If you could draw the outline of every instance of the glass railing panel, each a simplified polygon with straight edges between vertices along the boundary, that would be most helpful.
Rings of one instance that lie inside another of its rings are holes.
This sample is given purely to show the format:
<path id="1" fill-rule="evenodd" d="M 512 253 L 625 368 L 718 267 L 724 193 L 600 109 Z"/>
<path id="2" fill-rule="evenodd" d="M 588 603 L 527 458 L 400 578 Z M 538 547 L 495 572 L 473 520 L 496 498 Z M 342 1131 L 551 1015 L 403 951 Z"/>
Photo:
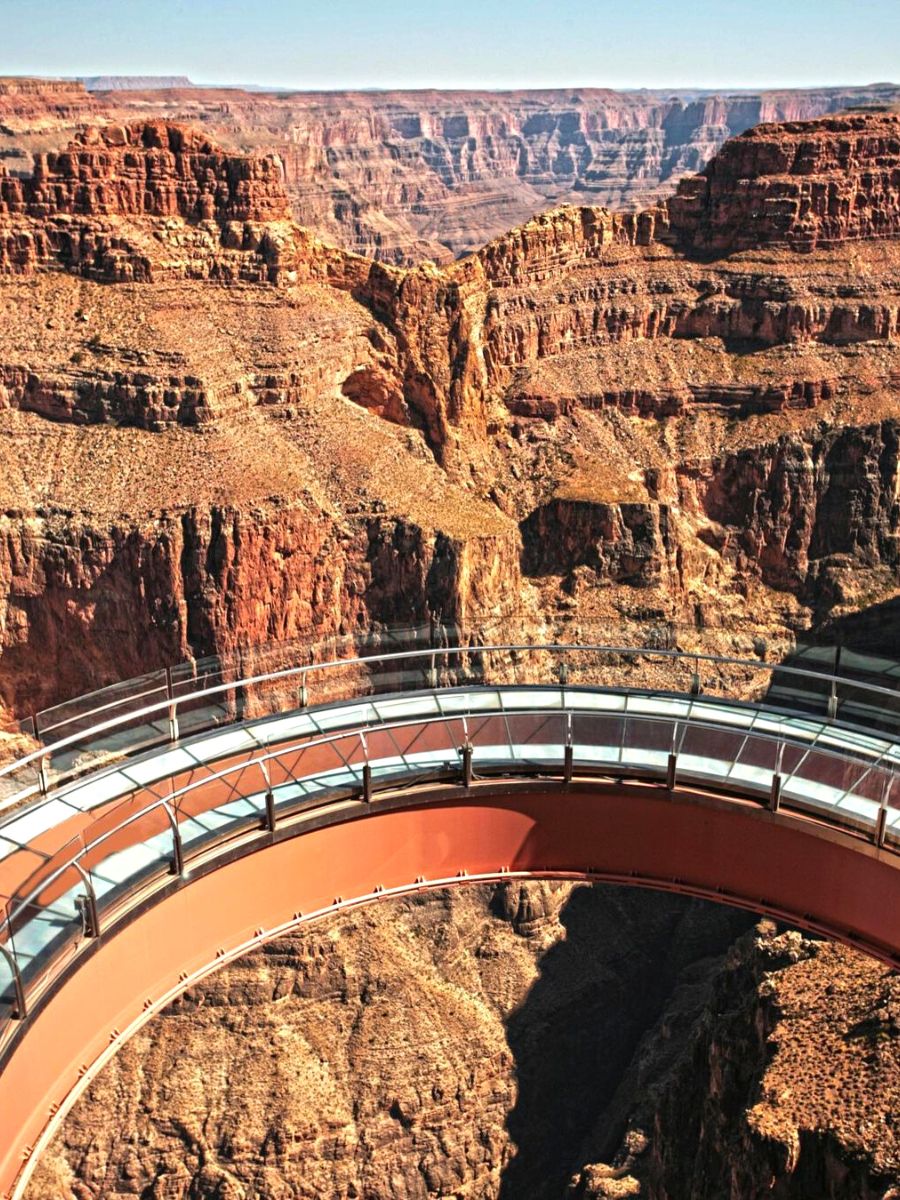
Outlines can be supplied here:
<path id="1" fill-rule="evenodd" d="M 84 878 L 72 864 L 81 844 L 76 838 L 42 868 L 40 879 L 32 878 L 8 904 L 8 935 L 26 990 L 40 976 L 42 980 L 65 968 L 85 939 L 85 909 L 88 890 Z"/>
<path id="2" fill-rule="evenodd" d="M 675 723 L 664 719 L 657 719 L 628 715 L 623 724 L 622 761 L 636 769 L 650 772 L 657 775 L 665 771 L 669 755 L 673 748 L 673 741 L 675 733 Z"/>
<path id="3" fill-rule="evenodd" d="M 426 723 L 407 723 L 381 732 L 374 730 L 366 738 L 373 779 L 377 782 L 403 776 L 408 777 L 423 774 L 433 777 L 445 777 L 459 772 L 461 764 L 461 749 L 465 736 L 460 722 L 452 720 Z"/>
<path id="4" fill-rule="evenodd" d="M 251 828 L 260 828 L 265 823 L 266 809 L 266 781 L 257 764 L 249 763 L 220 776 L 198 781 L 198 785 L 173 798 L 170 803 L 176 819 L 184 853 L 188 856 L 202 846 L 234 836 Z"/>
<path id="5" fill-rule="evenodd" d="M 118 903 L 129 891 L 153 876 L 170 873 L 176 861 L 175 839 L 171 820 L 165 808 L 159 803 L 129 815 L 125 806 L 121 809 L 122 822 L 113 829 L 101 833 L 96 826 L 85 836 L 86 847 L 80 862 L 91 872 L 101 913 L 101 925 L 105 909 Z"/>
<path id="6" fill-rule="evenodd" d="M 21 998 L 17 981 L 21 979 L 21 969 L 16 958 L 13 944 L 6 926 L 6 905 L 0 907 L 0 958 L 0 1039 L 2 1039 L 8 1025 L 17 1017 L 21 1017 Z"/>
<path id="7" fill-rule="evenodd" d="M 877 820 L 877 813 L 883 794 L 885 780 L 877 766 L 816 750 L 812 750 L 799 761 L 789 774 L 784 776 L 782 793 L 784 797 L 797 800 L 828 812 L 837 820 L 846 820 L 873 828 Z"/>
<path id="8" fill-rule="evenodd" d="M 769 789 L 773 775 L 779 767 L 779 740 L 748 731 L 735 756 L 731 772 L 732 777 L 748 781 L 757 781 Z"/>
<path id="9" fill-rule="evenodd" d="M 626 719 L 623 714 L 599 712 L 595 713 L 576 712 L 571 715 L 572 742 L 575 760 L 588 765 L 598 762 L 617 762 L 620 758 Z"/>
<path id="10" fill-rule="evenodd" d="M 564 752 L 564 748 L 568 734 L 568 724 L 566 714 L 561 712 L 526 712 L 506 713 L 505 723 L 509 730 L 509 737 L 516 748 L 516 757 L 519 764 L 534 767 L 548 766 L 558 771 Z M 504 731 L 504 722 L 494 718 L 485 724 L 486 729 L 492 731 L 498 745 L 503 745 Z"/>
<path id="11" fill-rule="evenodd" d="M 688 723 L 678 730 L 676 738 L 676 749 L 679 775 L 696 774 L 706 778 L 726 779 L 733 763 L 739 759 L 745 747 L 748 734 L 740 729 L 722 729 L 707 725 Z"/>
<path id="12" fill-rule="evenodd" d="M 35 716 L 36 727 L 42 741 L 48 745 L 65 738 L 88 731 L 99 723 L 125 716 L 132 712 L 149 707 L 166 698 L 166 673 L 161 669 L 143 675 L 115 683 L 41 711 Z"/>
<path id="13" fill-rule="evenodd" d="M 362 765 L 365 760 L 365 751 L 359 737 L 355 734 L 333 738 L 324 742 L 314 740 L 310 745 L 279 753 L 267 767 L 274 788 L 279 789 L 278 794 L 280 801 L 294 794 L 299 798 L 313 797 L 320 798 L 332 792 L 359 790 L 362 782 Z M 296 784 L 296 792 L 284 791 L 285 784 Z"/>
<path id="14" fill-rule="evenodd" d="M 41 771 L 39 762 L 34 761 L 13 766 L 0 777 L 0 819 L 33 796 L 39 794 L 41 789 Z"/>

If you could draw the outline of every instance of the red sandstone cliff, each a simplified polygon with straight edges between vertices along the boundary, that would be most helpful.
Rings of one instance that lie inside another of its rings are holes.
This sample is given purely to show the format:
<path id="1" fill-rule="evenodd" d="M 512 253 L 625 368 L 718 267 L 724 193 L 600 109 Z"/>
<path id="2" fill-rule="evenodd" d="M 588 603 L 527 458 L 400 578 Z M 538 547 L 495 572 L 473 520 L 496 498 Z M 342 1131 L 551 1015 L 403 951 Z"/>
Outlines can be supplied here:
<path id="1" fill-rule="evenodd" d="M 496 93 L 258 93 L 200 88 L 86 92 L 77 84 L 26 80 L 0 81 L 0 159 L 7 157 L 18 173 L 27 171 L 33 158 L 63 144 L 79 123 L 101 120 L 120 126 L 156 118 L 198 123 L 231 152 L 264 151 L 279 156 L 296 219 L 350 250 L 406 266 L 428 257 L 440 262 L 477 247 L 541 211 L 568 202 L 640 209 L 665 196 L 679 178 L 700 169 L 727 139 L 761 122 L 802 121 L 854 105 L 897 102 L 900 92 L 895 85 L 715 95 L 698 91 L 619 93 L 604 88 Z"/>
<path id="2" fill-rule="evenodd" d="M 438 616 L 476 636 L 508 618 L 538 638 L 564 617 L 569 628 L 749 654 L 763 639 L 777 655 L 809 624 L 897 594 L 900 569 L 900 441 L 896 200 L 899 116 L 878 114 L 756 131 L 671 202 L 636 215 L 566 207 L 533 219 L 453 266 L 399 270 L 326 246 L 288 220 L 277 162 L 227 153 L 202 135 L 153 123 L 87 135 L 28 180 L 3 179 L 0 381 L 0 697 L 16 714 L 149 667 L 280 639 L 313 639 Z M 571 1046 L 572 1012 L 558 1000 L 575 978 L 598 980 L 567 952 L 517 954 L 495 917 L 474 916 L 462 940 L 413 918 L 412 947 L 438 948 L 415 1046 L 450 1047 L 409 1068 L 409 1020 L 378 1001 L 396 984 L 397 927 L 366 926 L 385 948 L 374 960 L 291 943 L 219 980 L 161 1020 L 146 1075 L 128 1048 L 67 1126 L 32 1188 L 65 1196 L 243 1194 L 268 1188 L 419 1197 L 456 1190 L 487 1195 L 558 1194 L 570 1178 L 576 1194 L 719 1195 L 761 1195 L 806 1196 L 811 1186 L 886 1188 L 895 1160 L 876 1156 L 860 1129 L 819 1124 L 768 1091 L 767 1039 L 783 1019 L 758 989 L 779 963 L 747 956 L 716 979 L 702 931 L 678 925 L 664 905 L 640 927 L 667 950 L 665 982 L 640 954 L 636 924 L 612 964 L 593 952 L 621 936 L 621 916 L 581 926 L 609 991 L 591 994 L 646 999 L 625 1032 L 612 1028 L 592 1059 Z M 557 918 L 553 895 L 526 891 L 494 899 L 514 927 L 540 939 Z M 631 1052 L 660 1018 L 651 1046 L 659 1122 L 649 1129 L 639 1096 L 644 1054 Z M 204 1056 L 213 1042 L 235 1071 L 198 1071 L 184 1052 L 185 1037 Z M 714 180 L 753 161 L 759 174 L 730 199 Z M 265 1044 L 272 1074 L 255 1072 L 240 1083 L 248 1045 Z M 703 1150 L 702 1179 L 673 1148 L 688 1136 Z M 362 1075 L 386 1081 L 375 1101 L 359 1101 L 351 1082 Z M 880 1012 L 881 977 L 846 1010 Z M 738 991 L 745 1006 L 733 1021 L 704 1017 Z M 673 1026 L 696 1055 L 685 1068 L 665 1032 Z M 684 1094 L 708 1117 L 701 1130 L 685 1123 Z M 667 1012 L 665 986 L 690 962 L 690 972 Z M 603 1142 L 594 1125 L 606 1113 L 604 1129 L 627 1130 L 622 1145 Z M 321 1063 L 335 1053 L 346 1065 L 336 1082 Z M 735 1110 L 729 1125 L 714 1117 L 723 1094 Z M 746 1061 L 730 1061 L 724 1044 L 738 1037 Z M 841 958 L 818 982 L 842 983 Z M 449 1036 L 477 1030 L 475 1051 Z M 437 1068 L 459 1082 L 434 1092 Z M 330 1025 L 322 997 L 338 995 Z M 557 1028 L 550 1052 L 538 1034 Z M 260 1023 L 245 1001 L 261 997 Z"/>
<path id="3" fill-rule="evenodd" d="M 160 121 L 131 127 L 91 127 L 82 132 L 66 152 L 39 157 L 32 177 L 24 180 L 5 177 L 0 188 L 0 214 L 13 213 L 43 218 L 61 215 L 176 216 L 191 220 L 285 220 L 290 213 L 277 165 L 271 158 L 226 157 L 206 136 L 191 128 Z"/>
<path id="4" fill-rule="evenodd" d="M 289 222 L 277 163 L 231 156 L 189 130 L 157 124 L 85 133 L 66 154 L 50 157 L 31 181 L 5 180 L 0 244 L 45 249 L 8 264 L 3 297 L 9 317 L 0 345 L 0 405 L 13 458 L 6 462 L 2 693 L 19 710 L 157 663 L 265 641 L 448 613 L 474 621 L 517 614 L 534 623 L 557 611 L 616 624 L 638 610 L 678 626 L 702 621 L 752 639 L 759 630 L 738 616 L 751 596 L 758 623 L 787 634 L 815 617 L 891 592 L 898 572 L 896 254 L 885 182 L 898 171 L 900 117 L 876 114 L 759 130 L 722 157 L 732 165 L 748 147 L 780 164 L 806 139 L 837 190 L 854 188 L 856 209 L 883 213 L 864 227 L 848 211 L 848 245 L 771 247 L 768 217 L 747 218 L 740 195 L 716 208 L 718 225 L 761 244 L 734 255 L 684 250 L 664 207 L 624 217 L 585 207 L 547 213 L 446 270 L 426 266 L 403 272 L 324 246 Z M 47 671 L 48 648 L 67 645 L 70 671 Z M 102 632 L 114 611 L 123 615 L 122 637 Z M 757 178 L 758 189 L 782 189 L 781 174 Z"/>
<path id="5" fill-rule="evenodd" d="M 880 116 L 870 113 L 824 118 L 812 123 L 785 123 L 757 127 L 730 141 L 701 175 L 682 183 L 675 198 L 667 204 L 672 230 L 681 245 L 700 254 L 720 254 L 772 245 L 807 251 L 860 239 L 897 236 L 900 232 L 900 130 L 895 112 Z"/>

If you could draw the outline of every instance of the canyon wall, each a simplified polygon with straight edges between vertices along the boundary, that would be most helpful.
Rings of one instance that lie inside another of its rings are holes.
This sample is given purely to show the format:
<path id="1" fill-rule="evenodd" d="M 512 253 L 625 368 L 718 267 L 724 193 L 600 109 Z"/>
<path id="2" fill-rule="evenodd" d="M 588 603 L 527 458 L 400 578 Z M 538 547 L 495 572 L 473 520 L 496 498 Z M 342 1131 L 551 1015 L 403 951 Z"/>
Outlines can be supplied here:
<path id="1" fill-rule="evenodd" d="M 672 230 L 681 245 L 703 255 L 774 245 L 805 251 L 856 239 L 897 236 L 900 231 L 900 144 L 896 119 L 887 113 L 881 121 L 871 114 L 849 114 L 814 123 L 784 123 L 755 128 L 730 141 L 700 176 L 683 182 L 668 207 Z"/>
<path id="2" fill-rule="evenodd" d="M 897 982 L 887 969 L 852 952 L 765 927 L 744 933 L 753 919 L 725 908 L 621 888 L 518 883 L 498 888 L 468 886 L 375 905 L 272 943 L 193 988 L 125 1046 L 79 1102 L 39 1165 L 27 1197 L 186 1200 L 190 1197 L 373 1197 L 413 1200 L 452 1196 L 533 1200 L 568 1197 L 705 1198 L 883 1200 L 900 1184 L 900 1150 L 892 1123 L 900 1077 Z"/>
<path id="3" fill-rule="evenodd" d="M 91 90 L 74 83 L 10 80 L 0 84 L 0 152 L 20 174 L 30 169 L 35 157 L 63 143 L 79 123 L 106 121 L 119 126 L 153 117 L 199 123 L 216 141 L 234 151 L 274 152 L 281 161 L 295 219 L 346 248 L 404 266 L 428 257 L 440 262 L 469 251 L 541 211 L 566 202 L 638 209 L 664 196 L 680 178 L 703 167 L 727 139 L 761 122 L 801 121 L 861 104 L 897 103 L 900 91 L 896 85 L 717 94 L 700 90 L 619 92 L 587 88 L 496 93 L 471 92 L 299 93 L 150 85 L 147 90 Z"/>
<path id="4" fill-rule="evenodd" d="M 177 125 L 107 123 L 43 158 L 30 178 L 3 176 L 0 221 L 0 433 L 0 695 L 7 720 L 147 668 L 278 642 L 354 637 L 386 625 L 443 622 L 478 641 L 500 624 L 538 642 L 564 621 L 571 635 L 779 658 L 814 624 L 840 622 L 898 596 L 900 513 L 900 242 L 896 220 L 900 115 L 879 112 L 765 127 L 729 146 L 703 174 L 642 212 L 617 214 L 582 205 L 542 213 L 455 264 L 397 268 L 328 246 L 287 218 L 286 168 Z M 863 1112 L 897 1100 L 879 1081 L 897 1078 L 894 984 L 881 968 L 790 934 L 750 937 L 721 959 L 746 917 L 631 893 L 532 886 L 406 900 L 277 943 L 193 991 L 120 1053 L 70 1117 L 32 1183 L 32 1196 L 177 1199 L 200 1195 L 487 1196 L 803 1197 L 890 1196 L 899 1169 L 892 1131 L 875 1144 Z M 816 1045 L 820 1035 L 830 1060 L 844 1062 L 832 1095 Z M 753 686 L 739 674 L 703 679 L 707 688 Z M 793 1098 L 786 1090 L 800 1073 L 813 1089 Z M 363 109 L 348 105 L 346 137 Z"/>
<path id="5" fill-rule="evenodd" d="M 275 161 L 268 158 L 224 157 L 209 139 L 194 129 L 160 121 L 127 127 L 87 127 L 64 153 L 40 156 L 29 179 L 0 177 L 0 214 L 19 213 L 38 218 L 61 215 L 179 216 L 189 220 L 275 220 L 287 218 L 290 212 Z"/>
<path id="6" fill-rule="evenodd" d="M 785 180 L 819 180 L 855 201 L 834 217 L 823 246 L 802 241 L 809 213 L 782 220 L 777 246 L 763 200 L 748 214 L 740 194 L 717 200 L 715 226 L 760 246 L 731 255 L 696 245 L 701 225 L 685 233 L 679 196 L 642 214 L 567 207 L 539 216 L 455 265 L 399 270 L 328 247 L 291 223 L 277 162 L 234 157 L 190 129 L 157 123 L 87 131 L 28 180 L 7 180 L 0 236 L 49 250 L 6 268 L 9 320 L 0 345 L 0 406 L 13 456 L 7 462 L 0 686 L 6 705 L 21 713 L 147 667 L 284 638 L 311 638 L 438 616 L 475 624 L 513 615 L 534 630 L 555 613 L 616 626 L 642 610 L 675 627 L 715 626 L 749 644 L 767 628 L 788 639 L 813 621 L 889 594 L 898 577 L 897 281 L 891 182 L 900 170 L 900 117 L 877 113 L 763 128 L 732 144 L 685 193 L 731 171 L 750 146 L 757 191 L 778 200 Z M 74 227 L 88 240 L 103 228 L 144 265 L 142 273 L 103 273 L 71 249 Z M 47 671 L 47 655 L 70 645 L 65 671 Z"/>

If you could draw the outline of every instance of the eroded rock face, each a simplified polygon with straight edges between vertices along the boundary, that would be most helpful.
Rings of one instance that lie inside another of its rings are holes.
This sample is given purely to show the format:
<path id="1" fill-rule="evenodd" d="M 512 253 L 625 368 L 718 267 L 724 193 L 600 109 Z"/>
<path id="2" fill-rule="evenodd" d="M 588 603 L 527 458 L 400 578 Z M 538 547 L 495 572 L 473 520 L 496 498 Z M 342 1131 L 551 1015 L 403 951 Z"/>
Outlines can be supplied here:
<path id="1" fill-rule="evenodd" d="M 90 127 L 81 132 L 66 151 L 41 157 L 36 163 L 33 175 L 26 179 L 4 177 L 0 183 L 0 214 L 20 213 L 39 218 L 67 215 L 183 217 L 188 220 L 261 221 L 284 219 L 289 215 L 282 177 L 273 159 L 264 157 L 227 156 L 208 137 L 190 127 L 157 120 L 140 125 Z"/>
<path id="2" fill-rule="evenodd" d="M 272 638 L 349 634 L 367 624 L 450 618 L 476 624 L 516 614 L 525 628 L 540 629 L 559 612 L 616 627 L 637 611 L 669 625 L 721 630 L 750 644 L 767 630 L 778 639 L 813 621 L 889 594 L 897 580 L 898 245 L 887 217 L 857 226 L 829 247 L 770 246 L 768 217 L 747 218 L 740 192 L 716 200 L 716 221 L 758 238 L 757 248 L 711 258 L 686 244 L 670 221 L 681 200 L 635 215 L 581 207 L 547 212 L 451 267 L 398 270 L 326 246 L 283 218 L 288 204 L 277 162 L 230 155 L 188 128 L 157 123 L 91 131 L 27 180 L 6 180 L 20 207 L 0 220 L 43 252 L 1 284 L 9 318 L 0 337 L 0 417 L 13 452 L 4 465 L 6 539 L 0 555 L 6 587 L 2 694 L 19 712 L 163 661 L 256 645 Z M 827 180 L 863 208 L 889 210 L 890 181 L 900 168 L 900 116 L 882 112 L 760 130 L 723 153 L 700 182 L 756 165 L 755 187 L 768 188 L 790 147 L 795 181 Z M 74 640 L 69 674 L 47 670 L 43 650 Z M 139 274 L 117 273 L 116 263 L 143 263 Z M 115 610 L 120 638 L 101 632 Z M 128 250 L 109 259 L 107 234 Z M 74 228 L 93 250 L 73 252 Z"/>
<path id="3" fill-rule="evenodd" d="M 828 1196 L 838 1200 L 890 1200 L 900 1192 L 900 1151 L 895 1126 L 900 1069 L 900 1037 L 897 1024 L 898 989 L 895 974 L 847 949 L 764 928 L 738 942 L 712 981 L 706 1012 L 700 1018 L 689 985 L 644 1042 L 634 1058 L 617 1099 L 619 1117 L 632 1105 L 620 1142 L 610 1138 L 612 1112 L 603 1113 L 595 1134 L 609 1158 L 584 1168 L 572 1181 L 571 1195 L 596 1198 L 633 1195 L 658 1200 L 673 1196 L 742 1198 Z"/>
<path id="4" fill-rule="evenodd" d="M 823 118 L 813 122 L 773 124 L 754 128 L 729 142 L 699 177 L 685 181 L 667 206 L 672 230 L 682 244 L 701 254 L 718 254 L 774 244 L 805 252 L 862 238 L 897 236 L 900 231 L 900 142 L 896 114 L 886 113 L 881 119 L 870 113 Z"/>
<path id="5" fill-rule="evenodd" d="M 565 202 L 639 209 L 663 197 L 680 178 L 704 166 L 726 139 L 762 122 L 798 122 L 858 105 L 898 102 L 900 91 L 893 85 L 717 95 L 700 91 L 619 93 L 604 88 L 496 93 L 460 92 L 317 93 L 257 93 L 148 83 L 148 91 L 86 91 L 78 84 L 16 79 L 0 85 L 0 152 L 17 172 L 27 172 L 34 157 L 65 143 L 79 122 L 103 120 L 116 127 L 151 118 L 198 122 L 233 153 L 259 148 L 280 158 L 296 220 L 350 250 L 403 266 L 429 258 L 442 263 L 470 251 L 543 210 Z"/>
<path id="6" fill-rule="evenodd" d="M 436 614 L 466 629 L 476 613 L 503 615 L 519 573 L 515 532 L 455 537 L 394 518 L 375 517 L 352 525 L 303 502 L 244 508 L 233 506 L 196 507 L 149 525 L 82 525 L 76 535 L 60 518 L 1 519 L 0 566 L 0 618 L 6 633 L 2 696 L 12 710 L 38 709 L 61 695 L 79 695 L 88 679 L 99 685 L 173 663 L 273 642 L 319 642 L 340 633 L 385 625 L 420 625 Z M 44 664 L 57 663 L 51 676 Z"/>
<path id="7" fill-rule="evenodd" d="M 161 247 L 137 244 L 142 239 L 122 234 L 122 218 L 156 218 L 156 225 L 147 230 L 152 240 L 166 241 L 166 218 L 177 218 L 191 226 L 207 223 L 220 228 L 195 231 L 192 237 L 170 238 L 170 248 L 194 244 L 194 258 L 218 246 L 224 251 L 251 251 L 259 261 L 256 278 L 269 278 L 265 268 L 278 262 L 277 238 L 257 226 L 290 218 L 281 165 L 273 157 L 229 155 L 203 134 L 189 126 L 153 121 L 134 125 L 83 128 L 65 151 L 37 156 L 32 176 L 14 177 L 0 163 L 0 271 L 28 273 L 41 264 L 57 259 L 69 269 L 108 281 L 148 281 Z M 225 253 L 206 270 L 215 277 L 229 274 Z"/>
<path id="8" fill-rule="evenodd" d="M 669 512 L 666 506 L 623 503 L 614 505 L 559 498 L 533 511 L 523 524 L 523 570 L 530 575 L 553 574 L 564 575 L 582 566 L 589 566 L 599 579 L 639 586 L 658 581 L 673 568 L 673 548 L 669 535 Z"/>
<path id="9" fill-rule="evenodd" d="M 126 1046 L 73 1112 L 29 1187 L 29 1197 L 186 1200 L 193 1196 L 424 1199 L 438 1196 L 533 1197 L 562 1194 L 579 1134 L 587 1132 L 602 1097 L 609 1094 L 645 1028 L 665 1006 L 672 985 L 687 969 L 708 976 L 712 963 L 697 960 L 721 952 L 747 918 L 721 909 L 624 890 L 518 883 L 503 889 L 468 887 L 367 908 L 324 927 L 278 941 L 193 989 Z"/>
<path id="10" fill-rule="evenodd" d="M 826 606 L 835 599 L 829 594 L 830 570 L 850 560 L 895 571 L 898 564 L 898 484 L 898 442 L 900 426 L 892 421 L 876 426 L 832 431 L 810 443 L 785 439 L 770 447 L 743 451 L 714 468 L 702 503 L 711 519 L 728 529 L 720 548 L 729 554 L 731 534 L 741 531 L 733 548 L 747 566 L 752 562 L 768 584 L 785 589 L 805 587 L 813 600 Z"/>
<path id="11" fill-rule="evenodd" d="M 892 1123 L 900 1074 L 897 982 L 885 968 L 852 952 L 764 926 L 725 949 L 751 918 L 726 909 L 628 889 L 516 883 L 499 889 L 473 887 L 378 904 L 302 934 L 280 939 L 192 989 L 123 1048 L 76 1106 L 37 1169 L 27 1196 L 68 1199 L 319 1196 L 415 1200 L 449 1196 L 543 1200 L 565 1196 L 763 1200 L 828 1195 L 838 1200 L 883 1200 L 900 1184 L 900 1150 Z"/>

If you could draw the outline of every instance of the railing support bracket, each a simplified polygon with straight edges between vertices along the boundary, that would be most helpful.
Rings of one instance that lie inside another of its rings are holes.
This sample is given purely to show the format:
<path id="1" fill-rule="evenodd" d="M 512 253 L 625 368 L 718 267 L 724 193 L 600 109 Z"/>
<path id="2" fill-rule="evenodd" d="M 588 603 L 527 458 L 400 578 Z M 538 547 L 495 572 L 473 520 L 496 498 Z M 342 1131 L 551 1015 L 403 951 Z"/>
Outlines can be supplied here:
<path id="1" fill-rule="evenodd" d="M 470 789 L 473 779 L 473 749 L 471 743 L 465 743 L 461 748 L 462 764 L 463 786 Z"/>
<path id="2" fill-rule="evenodd" d="M 75 900 L 76 906 L 81 914 L 83 934 L 86 938 L 96 938 L 100 936 L 100 925 L 95 891 L 89 874 L 81 864 L 77 862 L 73 864 L 81 877 L 85 887 L 85 894 L 77 896 Z"/>
<path id="3" fill-rule="evenodd" d="M 781 801 L 782 779 L 781 775 L 777 773 L 773 775 L 767 809 L 774 813 L 779 811 Z"/>
<path id="4" fill-rule="evenodd" d="M 676 785 L 677 759 L 677 753 L 671 752 L 668 756 L 667 764 L 666 783 L 667 790 L 673 791 Z"/>
<path id="5" fill-rule="evenodd" d="M 0 943 L 0 952 L 10 967 L 13 982 L 15 1006 L 11 1014 L 13 1020 L 23 1020 L 27 1018 L 28 1014 L 24 985 L 15 955 L 6 945 Z"/>

